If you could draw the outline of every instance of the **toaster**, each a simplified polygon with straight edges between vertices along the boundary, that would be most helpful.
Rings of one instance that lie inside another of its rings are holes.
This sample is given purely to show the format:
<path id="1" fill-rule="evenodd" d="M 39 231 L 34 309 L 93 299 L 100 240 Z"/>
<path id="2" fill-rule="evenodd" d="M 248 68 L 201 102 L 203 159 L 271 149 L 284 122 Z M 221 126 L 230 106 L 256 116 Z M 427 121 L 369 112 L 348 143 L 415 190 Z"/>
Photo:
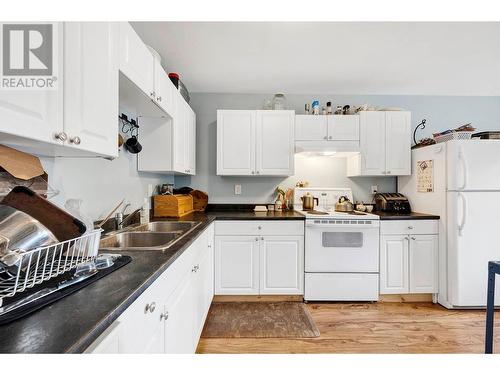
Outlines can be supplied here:
<path id="1" fill-rule="evenodd" d="M 403 194 L 399 193 L 377 193 L 374 198 L 376 211 L 388 212 L 393 213 L 411 213 L 411 207 L 409 202 L 407 198 Z"/>

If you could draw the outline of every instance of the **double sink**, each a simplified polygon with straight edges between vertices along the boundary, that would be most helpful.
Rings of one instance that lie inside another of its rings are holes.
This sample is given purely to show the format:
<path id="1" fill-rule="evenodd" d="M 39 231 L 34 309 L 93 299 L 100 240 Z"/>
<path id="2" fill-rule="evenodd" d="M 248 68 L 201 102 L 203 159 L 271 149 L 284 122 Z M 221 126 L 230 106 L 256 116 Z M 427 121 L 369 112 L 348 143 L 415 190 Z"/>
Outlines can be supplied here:
<path id="1" fill-rule="evenodd" d="M 110 251 L 117 250 L 166 250 L 197 227 L 202 222 L 190 221 L 184 221 L 180 222 L 170 221 L 159 221 L 157 222 L 151 222 L 147 224 L 126 228 L 122 231 L 111 233 L 101 240 L 100 250 Z"/>

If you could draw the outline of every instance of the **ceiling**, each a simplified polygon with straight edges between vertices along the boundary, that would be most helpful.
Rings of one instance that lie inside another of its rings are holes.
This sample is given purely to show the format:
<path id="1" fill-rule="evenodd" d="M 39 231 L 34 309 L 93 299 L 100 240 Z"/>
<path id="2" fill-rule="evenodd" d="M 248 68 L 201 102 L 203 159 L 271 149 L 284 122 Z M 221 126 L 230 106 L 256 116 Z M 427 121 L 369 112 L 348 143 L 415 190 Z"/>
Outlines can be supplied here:
<path id="1" fill-rule="evenodd" d="M 235 93 L 270 93 L 280 91 L 289 94 L 349 94 L 372 95 L 455 95 L 500 96 L 500 23 L 391 23 L 359 22 L 337 23 L 255 22 L 251 23 L 193 22 L 133 22 L 132 24 L 144 41 L 158 51 L 167 70 L 179 72 L 190 92 Z"/>

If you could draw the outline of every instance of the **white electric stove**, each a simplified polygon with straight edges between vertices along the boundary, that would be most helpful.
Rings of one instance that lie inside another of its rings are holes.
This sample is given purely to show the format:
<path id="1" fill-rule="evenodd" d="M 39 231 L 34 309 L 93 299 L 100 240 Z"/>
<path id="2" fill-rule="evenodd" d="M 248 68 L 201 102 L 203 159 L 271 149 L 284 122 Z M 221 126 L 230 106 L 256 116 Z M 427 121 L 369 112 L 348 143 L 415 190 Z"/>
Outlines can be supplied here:
<path id="1" fill-rule="evenodd" d="M 304 300 L 309 301 L 373 301 L 378 300 L 379 290 L 379 219 L 377 215 L 361 212 L 335 212 L 335 204 L 341 196 L 345 196 L 352 201 L 352 191 L 348 188 L 296 188 L 294 195 L 294 208 L 306 216 L 305 233 L 305 285 Z M 302 209 L 302 204 L 300 197 L 308 193 L 319 199 L 319 205 L 312 211 L 306 211 Z"/>

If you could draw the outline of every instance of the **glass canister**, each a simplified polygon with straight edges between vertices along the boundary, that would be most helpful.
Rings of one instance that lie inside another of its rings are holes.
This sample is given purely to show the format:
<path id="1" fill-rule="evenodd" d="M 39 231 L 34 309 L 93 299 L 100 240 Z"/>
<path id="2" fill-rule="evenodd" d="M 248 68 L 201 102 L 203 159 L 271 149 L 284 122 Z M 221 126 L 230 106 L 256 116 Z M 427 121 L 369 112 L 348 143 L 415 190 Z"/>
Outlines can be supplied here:
<path id="1" fill-rule="evenodd" d="M 276 93 L 273 99 L 273 109 L 276 110 L 286 110 L 286 98 L 284 94 L 282 93 Z"/>

